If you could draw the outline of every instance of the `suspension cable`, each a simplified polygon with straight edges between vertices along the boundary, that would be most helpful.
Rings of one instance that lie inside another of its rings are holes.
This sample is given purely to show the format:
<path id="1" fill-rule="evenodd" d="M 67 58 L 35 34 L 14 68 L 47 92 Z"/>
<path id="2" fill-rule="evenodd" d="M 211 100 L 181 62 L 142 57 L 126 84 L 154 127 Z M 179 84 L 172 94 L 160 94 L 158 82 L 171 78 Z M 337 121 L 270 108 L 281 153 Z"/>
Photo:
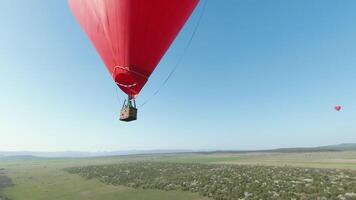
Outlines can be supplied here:
<path id="1" fill-rule="evenodd" d="M 139 107 L 143 107 L 145 105 L 149 102 L 150 102 L 152 98 L 156 96 L 167 83 L 172 76 L 180 65 L 182 63 L 183 59 L 187 53 L 189 48 L 190 47 L 193 40 L 201 23 L 202 19 L 206 9 L 206 7 L 208 0 L 205 0 L 204 4 L 203 4 L 201 12 L 199 15 L 198 20 L 194 28 L 191 36 L 188 42 L 186 47 L 184 49 L 182 54 L 166 78 L 156 91 L 143 102 Z"/>

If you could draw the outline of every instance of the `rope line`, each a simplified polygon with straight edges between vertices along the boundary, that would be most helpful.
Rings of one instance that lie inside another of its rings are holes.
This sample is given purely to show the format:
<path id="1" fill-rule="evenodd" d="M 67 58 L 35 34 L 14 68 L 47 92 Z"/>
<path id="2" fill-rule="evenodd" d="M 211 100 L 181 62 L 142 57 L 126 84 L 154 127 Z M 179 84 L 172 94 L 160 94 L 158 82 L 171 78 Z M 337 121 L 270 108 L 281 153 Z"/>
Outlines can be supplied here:
<path id="1" fill-rule="evenodd" d="M 126 100 L 126 97 L 123 96 L 122 93 L 119 92 L 119 89 L 116 84 L 115 86 L 116 96 L 119 103 L 123 102 L 122 101 L 122 99 Z M 121 99 L 119 94 L 119 93 L 121 94 Z"/>
<path id="2" fill-rule="evenodd" d="M 181 56 L 166 78 L 157 90 L 140 105 L 139 107 L 143 107 L 145 105 L 149 102 L 150 102 L 152 98 L 156 96 L 167 83 L 172 76 L 180 65 L 182 63 L 183 59 L 188 51 L 189 47 L 190 47 L 193 40 L 201 23 L 202 19 L 206 9 L 206 7 L 208 0 L 206 0 L 203 5 L 202 8 L 201 12 L 198 18 L 198 21 L 193 30 L 193 32 L 189 40 L 187 45 L 183 51 L 182 55 Z"/>

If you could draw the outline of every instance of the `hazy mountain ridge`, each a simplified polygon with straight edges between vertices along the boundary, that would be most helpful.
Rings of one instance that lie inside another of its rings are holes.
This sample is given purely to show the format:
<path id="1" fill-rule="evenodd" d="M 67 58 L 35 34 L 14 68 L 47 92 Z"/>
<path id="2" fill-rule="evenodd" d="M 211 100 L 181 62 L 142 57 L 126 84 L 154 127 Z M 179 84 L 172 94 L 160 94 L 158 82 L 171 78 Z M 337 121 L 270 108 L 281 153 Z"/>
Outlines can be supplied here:
<path id="1" fill-rule="evenodd" d="M 314 147 L 301 147 L 281 148 L 262 150 L 251 150 L 243 151 L 245 150 L 239 151 L 240 150 L 234 151 L 235 150 L 227 151 L 221 151 L 205 152 L 208 153 L 264 153 L 262 152 L 271 153 L 293 153 L 322 152 L 329 152 L 348 151 L 356 151 L 356 143 L 345 143 L 341 144 L 335 145 L 330 145 Z"/>
<path id="2" fill-rule="evenodd" d="M 286 148 L 282 148 L 262 150 L 214 150 L 210 151 L 206 150 L 205 151 L 197 150 L 178 150 L 180 149 L 172 150 L 135 150 L 123 151 L 101 152 L 88 152 L 74 151 L 52 152 L 46 152 L 24 151 L 4 151 L 0 152 L 0 159 L 19 158 L 31 159 L 46 158 L 76 158 L 95 157 L 114 156 L 137 155 L 163 154 L 170 154 L 193 153 L 205 154 L 222 153 L 264 153 L 262 152 L 271 153 L 292 153 L 315 152 L 327 152 L 350 151 L 356 151 L 356 143 L 342 143 L 344 144 L 332 145 L 321 146 L 315 147 L 306 147 Z"/>
<path id="3" fill-rule="evenodd" d="M 356 143 L 345 143 L 341 144 L 335 145 L 330 145 L 315 147 L 296 148 L 284 148 L 276 149 L 273 151 L 281 152 L 285 151 L 286 152 L 292 151 L 297 152 L 304 152 L 302 151 L 309 152 L 328 151 L 349 151 L 356 150 Z"/>
<path id="4" fill-rule="evenodd" d="M 26 151 L 0 151 L 0 158 L 9 157 L 34 157 L 55 158 L 79 158 L 92 157 L 113 156 L 135 155 L 144 154 L 161 154 L 178 153 L 191 152 L 195 152 L 197 151 L 187 150 L 126 150 L 128 151 L 95 152 L 73 151 L 68 151 L 48 152 Z"/>

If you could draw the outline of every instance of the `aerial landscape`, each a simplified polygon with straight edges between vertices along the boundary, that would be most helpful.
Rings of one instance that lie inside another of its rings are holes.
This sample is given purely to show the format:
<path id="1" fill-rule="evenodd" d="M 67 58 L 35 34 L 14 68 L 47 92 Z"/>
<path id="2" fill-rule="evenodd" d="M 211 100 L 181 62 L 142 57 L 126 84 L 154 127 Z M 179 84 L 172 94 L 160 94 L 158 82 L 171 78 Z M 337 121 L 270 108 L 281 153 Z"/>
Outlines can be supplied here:
<path id="1" fill-rule="evenodd" d="M 198 152 L 145 154 L 82 158 L 48 158 L 32 156 L 4 156 L 0 158 L 1 177 L 0 182 L 3 199 L 106 199 L 219 199 L 223 200 L 234 199 L 356 199 L 356 144 L 343 144 L 313 148 L 301 148 L 279 149 L 251 152 Z"/>
<path id="2" fill-rule="evenodd" d="M 0 200 L 356 200 L 356 0 L 271 0 L 267 1 L 245 0 L 67 0 L 58 1 L 37 0 L 7 0 L 0 3 Z"/>

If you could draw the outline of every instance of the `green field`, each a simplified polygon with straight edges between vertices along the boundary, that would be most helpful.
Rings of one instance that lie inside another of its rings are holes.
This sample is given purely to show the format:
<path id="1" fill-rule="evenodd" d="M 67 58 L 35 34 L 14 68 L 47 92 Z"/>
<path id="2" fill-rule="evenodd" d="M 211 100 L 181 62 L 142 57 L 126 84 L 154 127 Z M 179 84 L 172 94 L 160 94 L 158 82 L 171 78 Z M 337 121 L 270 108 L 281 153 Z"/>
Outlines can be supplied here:
<path id="1" fill-rule="evenodd" d="M 195 200 L 200 200 L 205 199 L 195 194 L 189 192 L 152 190 L 134 189 L 128 187 L 107 185 L 96 180 L 87 180 L 79 176 L 70 174 L 64 171 L 63 168 L 77 166 L 81 166 L 97 164 L 103 164 L 118 163 L 137 160 L 136 158 L 94 158 L 92 159 L 69 159 L 31 160 L 25 160 L 5 161 L 1 162 L 0 166 L 7 170 L 7 174 L 13 181 L 16 186 L 6 188 L 3 192 L 4 195 L 12 200 L 88 200 L 119 200 L 142 199 L 152 200 L 161 199 L 169 199 L 176 200 L 180 199 Z"/>
<path id="2" fill-rule="evenodd" d="M 198 154 L 167 157 L 163 158 L 166 161 L 176 162 L 195 163 L 220 164 L 248 164 L 257 165 L 278 166 L 282 166 L 286 165 L 289 166 L 302 167 L 321 168 L 344 169 L 356 169 L 356 151 L 344 151 L 342 152 L 325 152 L 303 153 L 259 153 L 237 154 L 218 154 L 200 155 Z"/>
<path id="3" fill-rule="evenodd" d="M 201 196 L 197 193 L 178 191 L 166 191 L 154 189 L 148 189 L 132 188 L 119 185 L 106 184 L 98 179 L 92 179 L 88 180 L 78 175 L 68 173 L 62 169 L 73 167 L 77 167 L 97 165 L 105 165 L 145 161 L 154 162 L 187 163 L 196 163 L 217 165 L 226 164 L 282 166 L 310 167 L 317 168 L 356 169 L 356 152 L 352 151 L 344 152 L 294 153 L 261 153 L 239 154 L 191 154 L 132 156 L 97 158 L 69 159 L 46 159 L 24 158 L 4 159 L 0 160 L 0 168 L 4 168 L 6 175 L 12 179 L 14 186 L 3 189 L 0 193 L 8 197 L 13 200 L 73 200 L 89 199 L 96 200 L 109 200 L 113 199 L 117 200 L 156 199 L 181 199 L 188 200 L 193 199 L 200 200 L 209 198 Z"/>

